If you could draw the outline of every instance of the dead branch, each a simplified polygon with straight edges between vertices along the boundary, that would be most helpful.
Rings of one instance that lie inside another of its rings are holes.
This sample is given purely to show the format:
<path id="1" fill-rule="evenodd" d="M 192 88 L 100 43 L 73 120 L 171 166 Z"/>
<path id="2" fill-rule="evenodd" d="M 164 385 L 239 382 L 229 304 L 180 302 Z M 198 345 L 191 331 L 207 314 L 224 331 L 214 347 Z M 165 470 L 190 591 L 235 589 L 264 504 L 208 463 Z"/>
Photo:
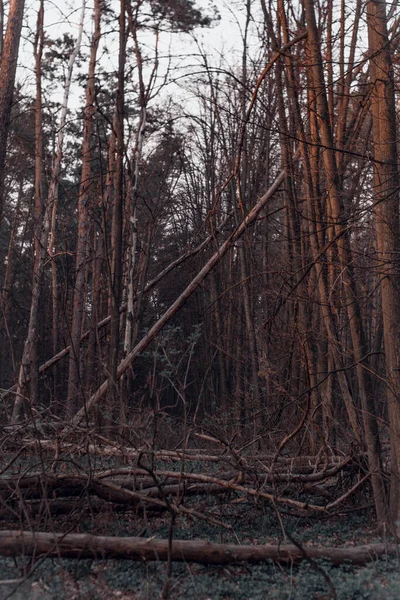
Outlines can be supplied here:
<path id="1" fill-rule="evenodd" d="M 93 494 L 107 502 L 135 504 L 144 503 L 166 508 L 166 503 L 158 499 L 160 490 L 155 488 L 145 469 L 131 468 L 127 469 L 113 469 L 106 471 L 92 472 L 90 476 L 83 474 L 78 475 L 37 473 L 22 477 L 0 478 L 0 496 L 4 502 L 19 498 L 22 493 L 24 500 L 46 497 L 60 497 L 75 496 L 87 493 Z M 192 493 L 216 493 L 217 488 L 221 491 L 234 491 L 258 499 L 289 506 L 301 511 L 322 513 L 331 510 L 346 500 L 367 479 L 368 475 L 340 497 L 322 505 L 297 500 L 280 495 L 273 489 L 265 487 L 269 480 L 269 474 L 254 477 L 249 480 L 243 472 L 233 472 L 233 479 L 227 479 L 225 475 L 181 472 L 158 470 L 155 474 L 162 482 L 162 486 L 171 486 L 168 492 L 173 494 L 184 481 L 188 487 L 190 481 L 198 485 L 192 488 Z M 189 514 L 194 517 L 210 520 L 205 515 L 181 506 L 175 506 L 177 513 Z M 290 484 L 299 485 L 315 483 L 314 479 L 300 478 L 295 476 L 293 480 L 284 479 L 285 486 Z M 308 489 L 310 493 L 319 495 L 328 500 L 332 497 L 325 489 L 319 489 L 315 486 Z M 338 472 L 336 467 L 329 472 L 325 471 L 324 475 L 330 477 Z M 279 483 L 278 479 L 273 483 Z"/>
<path id="2" fill-rule="evenodd" d="M 205 449 L 166 450 L 168 449 L 153 450 L 142 447 L 138 448 L 121 445 L 98 434 L 94 434 L 95 439 L 100 438 L 101 444 L 89 443 L 84 438 L 82 444 L 50 439 L 22 439 L 23 449 L 26 453 L 30 450 L 53 451 L 58 455 L 64 452 L 68 454 L 102 456 L 114 456 L 124 458 L 135 459 L 140 456 L 147 455 L 161 461 L 176 462 L 198 461 L 216 463 L 223 463 L 225 471 L 228 465 L 237 470 L 237 459 L 232 458 L 225 450 L 211 454 Z M 346 468 L 350 469 L 356 467 L 353 456 L 331 455 L 329 463 L 324 463 L 323 468 L 318 470 L 318 457 L 312 456 L 278 457 L 271 472 L 271 465 L 274 459 L 274 455 L 240 455 L 241 468 L 249 467 L 249 472 L 268 473 L 269 481 L 274 481 L 274 477 L 283 481 L 293 476 L 310 475 L 303 481 L 318 481 L 332 476 Z"/>
<path id="3" fill-rule="evenodd" d="M 48 475 L 43 473 L 25 477 L 0 479 L 0 497 L 2 501 L 7 503 L 20 499 L 36 499 L 46 497 L 71 497 L 87 493 L 94 494 L 100 499 L 118 504 L 126 504 L 134 506 L 142 506 L 146 505 L 164 510 L 168 509 L 166 502 L 158 499 L 151 493 L 141 492 L 128 488 L 137 487 L 133 479 L 125 482 L 128 487 L 123 487 L 116 482 L 95 479 L 86 475 L 72 475 L 56 474 Z M 170 503 L 171 508 L 178 514 L 182 514 L 195 519 L 199 519 L 227 529 L 231 529 L 230 525 L 198 511 Z"/>

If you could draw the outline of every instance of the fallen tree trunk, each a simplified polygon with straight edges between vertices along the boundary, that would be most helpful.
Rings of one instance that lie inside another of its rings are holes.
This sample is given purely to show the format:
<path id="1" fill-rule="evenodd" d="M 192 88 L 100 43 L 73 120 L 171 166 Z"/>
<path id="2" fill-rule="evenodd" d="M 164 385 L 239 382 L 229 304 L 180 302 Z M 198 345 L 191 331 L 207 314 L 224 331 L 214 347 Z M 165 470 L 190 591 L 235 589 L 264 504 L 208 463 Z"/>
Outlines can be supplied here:
<path id="1" fill-rule="evenodd" d="M 85 439 L 82 443 L 71 443 L 50 439 L 23 439 L 24 450 L 32 449 L 35 451 L 53 451 L 58 453 L 67 452 L 71 454 L 84 455 L 92 454 L 102 456 L 113 456 L 134 459 L 139 457 L 148 455 L 162 461 L 163 460 L 170 462 L 177 461 L 184 461 L 225 462 L 234 466 L 230 455 L 207 454 L 203 453 L 199 450 L 195 452 L 186 451 L 156 450 L 150 450 L 125 446 L 118 446 L 110 442 L 109 446 L 91 444 L 87 444 Z M 4 429 L 8 432 L 12 432 L 12 426 L 6 426 Z M 14 443 L 12 439 L 10 443 Z"/>
<path id="2" fill-rule="evenodd" d="M 21 508 L 22 502 L 7 502 L 0 510 L 0 520 L 7 521 L 7 523 L 16 522 L 22 527 L 27 523 L 34 528 L 36 524 L 32 523 L 32 519 L 41 519 L 49 515 L 56 516 L 73 514 L 76 519 L 77 514 L 84 516 L 88 514 L 90 515 L 100 513 L 104 514 L 111 513 L 115 516 L 115 513 L 122 514 L 134 512 L 137 515 L 143 515 L 145 510 L 147 518 L 159 515 L 162 512 L 167 510 L 166 508 L 153 505 L 146 506 L 138 504 L 134 505 L 110 503 L 99 498 L 91 497 L 70 497 L 66 498 L 23 500 L 23 513 L 21 513 Z"/>
<path id="3" fill-rule="evenodd" d="M 10 478 L 0 478 L 0 500 L 7 503 L 40 499 L 44 500 L 48 499 L 82 497 L 89 495 L 95 495 L 107 502 L 118 504 L 139 504 L 143 501 L 150 505 L 152 497 L 164 499 L 166 495 L 201 495 L 221 493 L 227 493 L 227 489 L 216 483 L 189 483 L 182 481 L 178 483 L 162 482 L 158 488 L 154 484 L 154 480 L 150 478 L 142 479 L 135 478 L 103 479 L 90 478 L 86 476 L 46 474 L 44 473 L 30 476 Z M 132 496 L 129 492 L 137 492 L 137 496 Z M 166 505 L 162 504 L 161 508 L 166 509 Z"/>
<path id="4" fill-rule="evenodd" d="M 93 494 L 104 501 L 135 506 L 144 504 L 153 507 L 188 516 L 192 518 L 203 520 L 226 529 L 231 529 L 231 525 L 225 523 L 212 516 L 208 516 L 202 512 L 169 502 L 160 500 L 147 494 L 121 487 L 111 482 L 90 479 L 86 476 L 54 475 L 50 476 L 42 475 L 22 479 L 16 488 L 12 488 L 16 480 L 7 481 L 0 479 L 0 500 L 8 504 L 19 497 L 23 499 L 35 499 L 47 496 L 52 489 L 53 495 L 57 493 L 61 496 L 73 496 L 83 492 Z M 21 496 L 22 485 L 19 485 L 22 481 L 27 489 L 24 493 L 25 498 Z M 32 479 L 32 485 L 29 484 L 29 479 Z M 31 488 L 36 482 L 36 488 Z"/>
<path id="5" fill-rule="evenodd" d="M 106 480 L 104 472 L 102 478 L 95 478 L 84 475 L 75 476 L 61 474 L 47 475 L 43 473 L 20 478 L 6 478 L 0 479 L 0 498 L 6 501 L 18 496 L 24 490 L 25 498 L 38 498 L 42 494 L 56 493 L 60 496 L 76 495 L 84 492 L 94 494 L 108 502 L 125 503 L 131 503 L 144 502 L 161 506 L 167 509 L 167 504 L 148 494 L 144 491 L 140 492 L 128 488 L 136 488 L 135 478 Z M 370 477 L 369 472 L 338 498 L 332 500 L 324 505 L 301 501 L 277 494 L 275 490 L 264 486 L 260 489 L 239 483 L 240 480 L 225 480 L 217 477 L 203 474 L 182 472 L 178 475 L 180 482 L 196 482 L 221 487 L 221 489 L 242 493 L 249 497 L 285 505 L 305 513 L 313 512 L 320 513 L 329 512 L 348 499 Z M 153 472 L 160 481 L 164 480 L 159 489 L 169 480 L 169 484 L 176 479 L 176 471 L 162 471 Z M 183 507 L 173 506 L 176 512 L 185 512 L 204 519 L 203 514 L 198 514 Z"/>
<path id="6" fill-rule="evenodd" d="M 96 536 L 88 534 L 74 534 L 36 533 L 10 530 L 0 532 L 0 555 L 7 556 L 32 555 L 38 557 L 92 558 L 103 559 L 108 558 L 153 561 L 164 561 L 169 559 L 169 541 L 151 538 Z M 399 549 L 397 545 L 380 543 L 354 547 L 339 548 L 329 547 L 308 547 L 300 548 L 294 545 L 262 545 L 258 546 L 225 544 L 221 544 L 199 541 L 173 540 L 171 552 L 172 561 L 193 562 L 203 564 L 231 564 L 244 562 L 254 564 L 270 561 L 290 564 L 306 559 L 328 559 L 334 564 L 341 564 L 345 562 L 361 565 L 381 557 L 396 554 Z"/>
<path id="7" fill-rule="evenodd" d="M 80 455 L 109 456 L 128 458 L 135 460 L 140 456 L 150 456 L 162 461 L 175 462 L 188 461 L 217 462 L 238 470 L 245 470 L 249 467 L 253 472 L 266 473 L 271 481 L 282 476 L 282 481 L 288 476 L 307 476 L 307 480 L 314 481 L 326 478 L 334 474 L 333 470 L 356 470 L 361 460 L 366 457 L 364 453 L 359 454 L 356 461 L 353 456 L 333 455 L 329 457 L 329 462 L 322 463 L 316 456 L 275 457 L 275 455 L 252 455 L 240 454 L 236 457 L 224 451 L 211 454 L 209 449 L 201 449 L 169 450 L 165 449 L 155 450 L 118 445 L 114 442 L 101 436 L 100 445 L 88 443 L 85 437 L 81 443 L 74 443 L 46 438 L 32 439 L 24 438 L 17 444 L 23 443 L 24 451 L 54 451 L 59 456 L 63 452 Z M 4 426 L 4 432 L 11 433 L 16 430 L 16 426 Z M 17 445 L 14 439 L 8 441 L 9 446 L 15 448 Z M 100 438 L 96 433 L 94 438 Z"/>

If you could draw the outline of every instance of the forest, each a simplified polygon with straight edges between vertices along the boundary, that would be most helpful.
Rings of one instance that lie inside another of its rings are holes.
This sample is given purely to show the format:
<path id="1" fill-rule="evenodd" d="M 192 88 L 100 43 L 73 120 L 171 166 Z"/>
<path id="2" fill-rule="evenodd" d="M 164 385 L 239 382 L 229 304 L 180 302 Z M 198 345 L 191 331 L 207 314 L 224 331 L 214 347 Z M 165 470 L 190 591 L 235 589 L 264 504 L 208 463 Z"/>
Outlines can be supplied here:
<path id="1" fill-rule="evenodd" d="M 59 4 L 43 0 L 0 0 L 0 451 L 0 598 L 244 599 L 255 598 L 399 598 L 400 586 L 398 563 L 400 527 L 400 204 L 399 145 L 400 118 L 400 10 L 397 3 L 378 0 L 68 0 Z"/>

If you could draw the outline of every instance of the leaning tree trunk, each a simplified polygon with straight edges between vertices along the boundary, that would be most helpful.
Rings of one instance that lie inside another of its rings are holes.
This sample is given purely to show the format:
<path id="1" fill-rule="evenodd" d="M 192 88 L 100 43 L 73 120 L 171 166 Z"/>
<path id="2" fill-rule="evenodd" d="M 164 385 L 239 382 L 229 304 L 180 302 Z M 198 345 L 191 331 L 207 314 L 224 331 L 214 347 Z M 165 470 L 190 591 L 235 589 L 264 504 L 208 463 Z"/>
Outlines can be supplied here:
<path id="1" fill-rule="evenodd" d="M 369 37 L 371 90 L 371 108 L 373 124 L 374 174 L 374 204 L 381 293 L 382 298 L 383 327 L 387 381 L 387 397 L 390 432 L 391 468 L 390 510 L 394 528 L 399 529 L 400 513 L 400 480 L 399 476 L 400 462 L 400 278 L 399 258 L 400 254 L 399 201 L 399 177 L 396 132 L 395 88 L 387 27 L 386 2 L 370 0 L 367 4 L 367 16 Z"/>
<path id="2" fill-rule="evenodd" d="M 275 194 L 278 191 L 284 180 L 284 173 L 281 173 L 266 193 L 262 196 L 244 219 L 221 245 L 180 295 L 167 310 L 149 330 L 146 334 L 122 361 L 117 368 L 116 377 L 118 379 L 129 369 L 139 354 L 144 351 L 155 337 L 177 312 L 200 285 L 210 272 L 220 261 L 240 238 L 247 229 L 257 218 L 268 202 Z M 106 394 L 109 388 L 109 381 L 105 381 L 96 391 L 86 403 L 84 408 L 80 409 L 72 421 L 72 426 L 78 425 L 87 414 Z"/>

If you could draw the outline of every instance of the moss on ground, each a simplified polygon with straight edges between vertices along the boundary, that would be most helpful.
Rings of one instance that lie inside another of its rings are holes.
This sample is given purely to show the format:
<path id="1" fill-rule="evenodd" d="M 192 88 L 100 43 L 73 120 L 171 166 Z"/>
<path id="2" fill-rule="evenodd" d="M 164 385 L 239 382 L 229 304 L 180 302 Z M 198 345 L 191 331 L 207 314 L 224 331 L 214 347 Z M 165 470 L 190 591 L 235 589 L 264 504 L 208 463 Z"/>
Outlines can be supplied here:
<path id="1" fill-rule="evenodd" d="M 324 600 L 332 597 L 330 586 L 334 589 L 338 600 L 398 600 L 400 596 L 400 573 L 398 559 L 384 558 L 360 568 L 347 564 L 336 567 L 324 560 L 313 564 L 305 561 L 294 567 L 280 567 L 271 563 L 260 566 L 235 566 L 223 567 L 177 564 L 173 565 L 170 595 L 171 600 L 256 600 L 260 599 Z M 0 598 L 18 600 L 89 600 L 117 598 L 124 600 L 153 600 L 160 597 L 165 580 L 165 563 L 136 563 L 132 561 L 105 561 L 52 559 L 40 560 L 31 569 L 27 558 L 12 559 L 0 558 L 0 581 L 23 578 L 21 583 L 0 584 Z M 225 519 L 234 526 L 234 534 L 205 523 L 178 519 L 174 536 L 183 539 L 208 539 L 221 542 L 261 543 L 274 543 L 282 540 L 282 531 L 273 510 L 250 504 L 234 511 L 220 498 L 214 501 L 215 514 L 220 518 L 225 512 Z M 353 515 L 320 522 L 289 517 L 284 522 L 288 532 L 300 543 L 337 546 L 360 544 L 379 541 L 367 515 Z M 102 515 L 101 519 L 94 518 L 81 523 L 81 530 L 110 535 L 139 535 L 166 537 L 168 529 L 168 515 L 147 522 L 133 515 L 129 516 Z M 197 498 L 197 504 L 206 500 Z"/>

